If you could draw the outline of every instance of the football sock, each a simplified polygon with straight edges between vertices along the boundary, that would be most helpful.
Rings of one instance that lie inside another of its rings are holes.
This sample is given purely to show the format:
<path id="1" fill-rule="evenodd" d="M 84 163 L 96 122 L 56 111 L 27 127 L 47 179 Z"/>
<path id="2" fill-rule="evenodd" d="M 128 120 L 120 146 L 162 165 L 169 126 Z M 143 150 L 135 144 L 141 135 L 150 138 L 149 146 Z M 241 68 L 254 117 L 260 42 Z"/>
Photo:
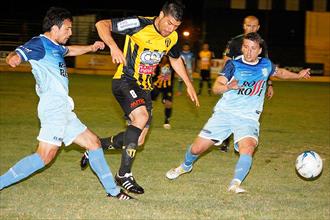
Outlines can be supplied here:
<path id="1" fill-rule="evenodd" d="M 236 165 L 234 177 L 234 179 L 237 179 L 241 181 L 242 182 L 247 175 L 251 167 L 252 163 L 252 156 L 245 154 L 241 154 L 238 161 Z"/>
<path id="2" fill-rule="evenodd" d="M 116 149 L 122 149 L 123 143 L 124 132 L 121 132 L 114 136 L 104 138 L 100 138 L 102 148 L 105 150 L 108 150 L 110 146 Z M 112 141 L 111 139 L 112 137 Z"/>
<path id="3" fill-rule="evenodd" d="M 169 124 L 169 120 L 172 114 L 172 108 L 165 108 L 165 124 Z"/>
<path id="4" fill-rule="evenodd" d="M 185 156 L 185 159 L 183 165 L 182 163 L 182 168 L 186 171 L 188 171 L 194 162 L 198 157 L 200 155 L 195 155 L 191 153 L 191 144 L 187 149 Z"/>
<path id="5" fill-rule="evenodd" d="M 131 173 L 131 169 L 132 165 L 135 155 L 136 149 L 138 145 L 138 140 L 142 130 L 132 125 L 129 125 L 124 135 L 123 144 L 122 156 L 121 161 L 121 165 L 119 171 L 119 176 L 123 176 L 127 173 Z"/>
<path id="6" fill-rule="evenodd" d="M 114 179 L 110 169 L 104 157 L 103 148 L 99 148 L 95 150 L 89 150 L 88 152 L 89 158 L 89 162 L 92 169 L 95 172 L 99 179 L 105 189 L 105 191 L 113 196 L 115 196 L 119 194 L 120 190 L 114 181 Z"/>
<path id="7" fill-rule="evenodd" d="M 4 174 L 0 177 L 0 190 L 27 177 L 38 170 L 44 167 L 45 165 L 39 154 L 35 153 L 33 154 L 28 156 L 22 159 L 18 162 L 12 167 Z"/>
<path id="8" fill-rule="evenodd" d="M 200 79 L 199 86 L 199 90 L 198 94 L 201 94 L 202 92 L 203 85 L 203 81 L 204 80 Z"/>

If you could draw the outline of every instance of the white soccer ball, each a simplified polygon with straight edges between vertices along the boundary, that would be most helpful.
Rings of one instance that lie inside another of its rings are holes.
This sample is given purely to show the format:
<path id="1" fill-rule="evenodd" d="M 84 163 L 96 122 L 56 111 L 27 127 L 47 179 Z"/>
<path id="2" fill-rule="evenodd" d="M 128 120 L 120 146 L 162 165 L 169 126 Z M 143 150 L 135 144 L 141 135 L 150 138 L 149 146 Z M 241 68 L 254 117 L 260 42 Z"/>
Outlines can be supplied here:
<path id="1" fill-rule="evenodd" d="M 316 152 L 312 151 L 305 151 L 299 155 L 296 160 L 296 169 L 299 174 L 300 175 L 305 178 L 309 179 L 317 177 L 321 172 L 323 168 L 323 162 L 321 158 Z"/>

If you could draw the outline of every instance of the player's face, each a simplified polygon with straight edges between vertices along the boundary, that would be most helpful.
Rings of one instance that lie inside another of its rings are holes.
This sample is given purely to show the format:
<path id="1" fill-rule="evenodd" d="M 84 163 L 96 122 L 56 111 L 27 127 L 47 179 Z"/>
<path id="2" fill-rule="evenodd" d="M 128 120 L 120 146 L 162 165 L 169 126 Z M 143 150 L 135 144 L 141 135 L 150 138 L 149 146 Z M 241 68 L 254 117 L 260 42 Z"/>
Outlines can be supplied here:
<path id="1" fill-rule="evenodd" d="M 250 32 L 256 32 L 258 31 L 260 26 L 259 25 L 259 21 L 255 19 L 250 19 L 248 18 L 244 20 L 244 26 L 243 24 L 244 34 L 252 33 Z"/>
<path id="2" fill-rule="evenodd" d="M 189 51 L 190 50 L 190 46 L 188 45 L 184 45 L 183 47 L 183 51 Z"/>
<path id="3" fill-rule="evenodd" d="M 56 39 L 59 44 L 65 44 L 68 40 L 72 34 L 72 23 L 69 19 L 65 19 L 63 23 L 61 27 L 61 28 L 58 29 L 57 33 L 57 37 Z"/>
<path id="4" fill-rule="evenodd" d="M 262 50 L 259 44 L 259 43 L 249 40 L 245 39 L 243 41 L 242 48 L 242 52 L 245 60 L 249 62 L 256 62 L 261 51 Z"/>
<path id="5" fill-rule="evenodd" d="M 159 19 L 159 20 L 158 24 L 156 24 L 158 31 L 163 37 L 167 37 L 168 36 L 178 28 L 181 23 L 181 21 L 177 21 L 175 18 L 170 15 L 165 16 L 163 12 L 160 12 Z"/>
<path id="6" fill-rule="evenodd" d="M 208 51 L 209 49 L 209 45 L 207 44 L 203 44 L 202 48 L 204 51 Z"/>

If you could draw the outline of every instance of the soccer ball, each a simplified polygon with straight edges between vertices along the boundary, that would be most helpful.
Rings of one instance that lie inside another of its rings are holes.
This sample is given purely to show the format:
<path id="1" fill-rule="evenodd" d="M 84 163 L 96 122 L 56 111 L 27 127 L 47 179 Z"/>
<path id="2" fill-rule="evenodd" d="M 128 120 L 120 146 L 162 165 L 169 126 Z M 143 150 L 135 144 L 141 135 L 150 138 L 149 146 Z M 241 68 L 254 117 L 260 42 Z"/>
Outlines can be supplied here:
<path id="1" fill-rule="evenodd" d="M 312 151 L 305 151 L 302 153 L 297 157 L 295 167 L 296 165 L 296 169 L 299 174 L 300 175 L 305 178 L 310 179 L 317 177 L 321 172 L 323 168 L 323 163 L 321 158 L 316 152 Z"/>

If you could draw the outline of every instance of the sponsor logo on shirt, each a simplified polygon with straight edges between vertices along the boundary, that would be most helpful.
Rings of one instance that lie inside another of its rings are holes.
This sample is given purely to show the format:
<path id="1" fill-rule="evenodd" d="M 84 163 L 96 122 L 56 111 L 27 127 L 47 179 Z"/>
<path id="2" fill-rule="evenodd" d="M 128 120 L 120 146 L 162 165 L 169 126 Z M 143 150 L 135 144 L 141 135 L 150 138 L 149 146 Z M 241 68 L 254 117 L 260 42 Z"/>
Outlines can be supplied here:
<path id="1" fill-rule="evenodd" d="M 136 18 L 132 18 L 134 19 L 127 19 L 117 23 L 117 25 L 118 31 L 122 31 L 127 29 L 139 27 L 140 25 L 140 23 L 138 19 Z"/>
<path id="2" fill-rule="evenodd" d="M 59 62 L 59 65 L 60 75 L 64 77 L 68 78 L 66 64 L 63 62 Z"/>
<path id="3" fill-rule="evenodd" d="M 264 88 L 265 82 L 265 80 L 257 80 L 259 81 L 255 81 L 247 82 L 249 81 L 244 81 L 242 85 L 243 88 L 239 89 L 237 94 L 239 95 L 254 96 L 260 96 Z"/>

